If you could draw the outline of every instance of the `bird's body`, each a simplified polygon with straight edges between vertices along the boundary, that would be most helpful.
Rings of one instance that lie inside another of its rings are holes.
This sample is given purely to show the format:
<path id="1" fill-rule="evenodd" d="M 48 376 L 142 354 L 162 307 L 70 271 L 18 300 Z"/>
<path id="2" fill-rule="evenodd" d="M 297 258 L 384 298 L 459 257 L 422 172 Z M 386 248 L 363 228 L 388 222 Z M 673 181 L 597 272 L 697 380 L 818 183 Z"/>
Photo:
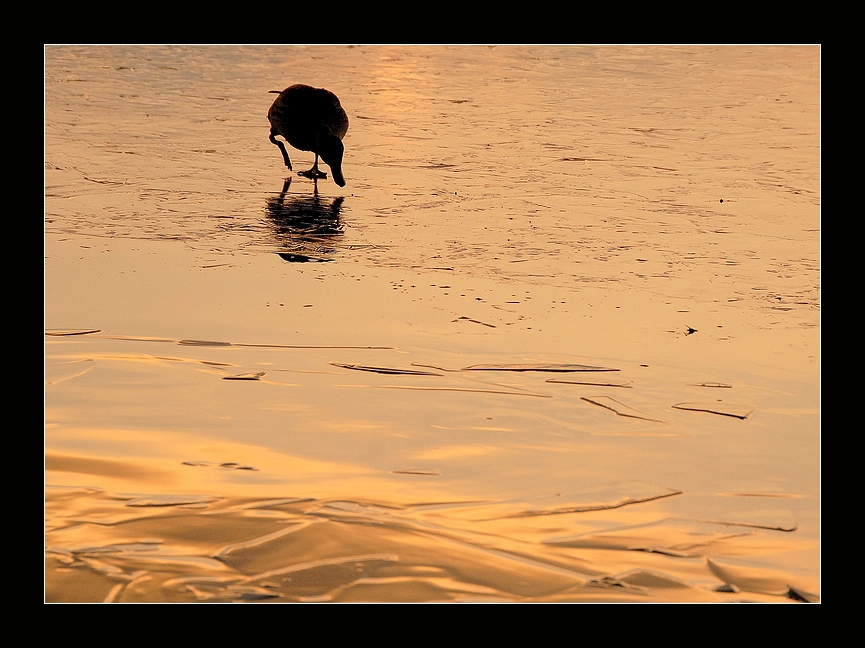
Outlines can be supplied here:
<path id="1" fill-rule="evenodd" d="M 270 141 L 280 147 L 287 169 L 292 169 L 288 154 L 282 142 L 274 138 L 280 134 L 293 148 L 316 153 L 315 163 L 311 169 L 299 174 L 314 179 L 326 177 L 318 168 L 319 156 L 331 169 L 335 182 L 340 186 L 346 185 L 341 168 L 344 149 L 342 141 L 349 127 L 348 118 L 336 95 L 327 90 L 296 83 L 281 92 L 271 91 L 279 94 L 267 113 L 271 126 Z"/>

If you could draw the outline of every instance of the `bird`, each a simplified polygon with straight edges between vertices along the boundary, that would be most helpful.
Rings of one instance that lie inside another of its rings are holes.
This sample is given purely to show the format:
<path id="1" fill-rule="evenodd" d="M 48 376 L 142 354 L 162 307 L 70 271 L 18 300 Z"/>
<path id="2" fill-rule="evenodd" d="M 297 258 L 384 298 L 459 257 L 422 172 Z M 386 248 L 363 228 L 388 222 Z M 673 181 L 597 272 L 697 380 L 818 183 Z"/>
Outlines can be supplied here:
<path id="1" fill-rule="evenodd" d="M 290 158 L 282 141 L 275 139 L 280 134 L 293 148 L 316 153 L 315 162 L 312 168 L 298 174 L 313 179 L 326 178 L 327 174 L 318 169 L 319 157 L 330 167 L 335 183 L 343 188 L 346 184 L 342 171 L 344 148 L 342 140 L 348 131 L 349 120 L 336 95 L 325 89 L 302 84 L 295 84 L 281 91 L 269 91 L 279 95 L 270 108 L 267 115 L 271 126 L 269 140 L 280 148 L 287 168 L 292 171 Z"/>

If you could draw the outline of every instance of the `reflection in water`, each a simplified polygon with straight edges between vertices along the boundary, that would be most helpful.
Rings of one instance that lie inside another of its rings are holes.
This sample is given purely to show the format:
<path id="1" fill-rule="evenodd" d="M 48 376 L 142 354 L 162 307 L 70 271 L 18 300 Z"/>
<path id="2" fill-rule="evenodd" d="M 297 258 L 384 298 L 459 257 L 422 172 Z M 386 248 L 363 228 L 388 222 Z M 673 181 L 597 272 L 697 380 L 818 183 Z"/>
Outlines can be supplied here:
<path id="1" fill-rule="evenodd" d="M 343 234 L 344 227 L 339 216 L 344 197 L 339 197 L 331 200 L 322 200 L 319 196 L 316 184 L 313 197 L 294 197 L 286 195 L 292 179 L 287 178 L 279 195 L 268 199 L 266 207 L 270 221 L 274 227 L 277 240 L 285 250 L 278 255 L 289 262 L 328 261 L 335 248 L 334 240 Z"/>

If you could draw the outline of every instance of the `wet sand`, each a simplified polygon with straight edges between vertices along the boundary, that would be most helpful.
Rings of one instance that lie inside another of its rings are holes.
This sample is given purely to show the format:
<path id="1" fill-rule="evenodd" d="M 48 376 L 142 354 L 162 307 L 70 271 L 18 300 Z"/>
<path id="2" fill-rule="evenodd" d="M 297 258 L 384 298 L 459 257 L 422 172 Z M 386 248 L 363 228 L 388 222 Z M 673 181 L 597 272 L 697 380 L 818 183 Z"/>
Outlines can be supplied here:
<path id="1" fill-rule="evenodd" d="M 659 602 L 820 601 L 820 49 L 815 47 L 475 47 L 47 47 L 45 53 L 45 599 L 50 602 L 413 601 Z M 297 176 L 314 155 L 289 149 L 296 172 L 286 170 L 265 118 L 274 94 L 294 82 L 327 88 L 338 95 L 350 119 L 343 170 L 347 187 Z"/>

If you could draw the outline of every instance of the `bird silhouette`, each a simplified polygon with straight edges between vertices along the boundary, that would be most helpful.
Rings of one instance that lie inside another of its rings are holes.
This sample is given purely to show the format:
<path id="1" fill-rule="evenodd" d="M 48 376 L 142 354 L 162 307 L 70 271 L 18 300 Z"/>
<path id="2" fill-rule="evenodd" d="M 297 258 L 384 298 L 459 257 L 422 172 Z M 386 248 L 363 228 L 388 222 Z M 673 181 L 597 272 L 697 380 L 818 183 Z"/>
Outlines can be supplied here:
<path id="1" fill-rule="evenodd" d="M 344 148 L 342 140 L 348 130 L 349 120 L 336 95 L 325 89 L 296 83 L 282 91 L 269 91 L 279 95 L 268 111 L 268 118 L 271 125 L 269 140 L 280 148 L 287 168 L 292 169 L 289 156 L 283 143 L 275 137 L 280 134 L 293 148 L 316 153 L 315 162 L 312 168 L 298 174 L 313 179 L 326 178 L 327 174 L 318 169 L 319 157 L 330 167 L 335 183 L 341 187 L 346 184 L 342 171 Z"/>

